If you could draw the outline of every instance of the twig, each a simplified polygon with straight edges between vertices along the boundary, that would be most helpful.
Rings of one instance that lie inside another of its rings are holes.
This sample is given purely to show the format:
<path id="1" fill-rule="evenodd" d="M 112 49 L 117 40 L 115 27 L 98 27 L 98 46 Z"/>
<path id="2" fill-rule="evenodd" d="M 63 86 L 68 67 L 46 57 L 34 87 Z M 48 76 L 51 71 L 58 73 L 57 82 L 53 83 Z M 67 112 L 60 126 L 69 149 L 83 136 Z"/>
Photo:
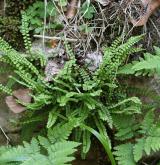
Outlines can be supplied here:
<path id="1" fill-rule="evenodd" d="M 79 40 L 77 39 L 68 38 L 58 37 L 53 37 L 40 35 L 34 35 L 35 38 L 43 38 L 47 39 L 51 40 L 49 39 L 58 40 L 65 40 L 71 42 L 75 42 Z"/>
<path id="2" fill-rule="evenodd" d="M 4 0 L 4 10 L 3 8 L 4 12 L 4 16 L 5 16 L 6 10 L 6 5 L 7 7 L 6 2 L 6 0 Z"/>
<path id="3" fill-rule="evenodd" d="M 7 140 L 7 145 L 8 145 L 10 140 L 8 136 L 6 134 L 2 127 L 0 125 L 0 128 L 2 132 Z"/>
<path id="4" fill-rule="evenodd" d="M 43 42 L 43 49 L 45 50 L 45 37 L 44 39 L 46 28 L 46 24 L 47 10 L 47 0 L 44 0 L 44 7 L 45 5 L 44 10 L 44 20 L 43 33 L 43 38 L 42 36 Z M 46 51 L 44 51 L 44 52 L 45 52 Z"/>

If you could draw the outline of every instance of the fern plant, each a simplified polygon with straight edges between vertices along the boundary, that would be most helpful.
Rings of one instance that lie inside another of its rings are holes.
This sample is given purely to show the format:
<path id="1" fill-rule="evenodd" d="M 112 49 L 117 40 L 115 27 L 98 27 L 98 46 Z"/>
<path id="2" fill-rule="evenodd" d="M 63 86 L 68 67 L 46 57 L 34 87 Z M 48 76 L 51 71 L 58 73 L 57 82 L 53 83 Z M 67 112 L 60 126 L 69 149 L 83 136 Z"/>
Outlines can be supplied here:
<path id="1" fill-rule="evenodd" d="M 98 69 L 95 73 L 89 73 L 89 71 L 82 68 L 78 65 L 74 54 L 68 44 L 65 44 L 67 54 L 70 60 L 66 62 L 64 68 L 60 72 L 53 80 L 52 82 L 46 82 L 45 79 L 42 68 L 39 69 L 35 67 L 29 57 L 21 54 L 9 46 L 6 42 L 1 39 L 0 44 L 2 45 L 1 50 L 4 54 L 1 58 L 6 60 L 14 68 L 14 72 L 17 74 L 18 78 L 13 76 L 11 78 L 18 83 L 32 91 L 31 95 L 33 101 L 30 103 L 25 103 L 18 101 L 21 105 L 25 106 L 27 110 L 31 110 L 32 114 L 29 118 L 33 117 L 37 110 L 45 110 L 49 116 L 47 126 L 49 128 L 54 128 L 57 123 L 65 126 L 67 120 L 73 118 L 78 118 L 80 124 L 75 124 L 75 127 L 80 127 L 82 134 L 77 135 L 77 133 L 73 128 L 73 133 L 77 138 L 74 139 L 83 143 L 82 148 L 82 155 L 85 157 L 90 148 L 91 142 L 91 135 L 92 133 L 85 129 L 82 125 L 86 125 L 98 131 L 107 141 L 107 146 L 110 146 L 109 150 L 111 150 L 111 145 L 106 128 L 107 123 L 112 130 L 113 126 L 113 122 L 112 115 L 126 114 L 130 115 L 140 113 L 141 101 L 136 97 L 127 98 L 120 91 L 118 92 L 119 85 L 116 79 L 117 71 L 120 66 L 124 64 L 126 58 L 130 53 L 138 51 L 138 49 L 132 49 L 133 45 L 141 39 L 141 35 L 137 37 L 133 37 L 123 44 L 121 44 L 120 40 L 116 41 L 112 46 L 104 51 L 104 58 Z M 12 95 L 11 91 L 4 86 L 0 89 Z M 109 96 L 105 95 L 109 93 Z M 49 107 L 55 107 L 53 109 Z M 34 122 L 34 119 L 30 120 Z"/>
<path id="2" fill-rule="evenodd" d="M 24 142 L 23 141 L 23 145 L 15 147 L 7 146 L 9 147 L 0 147 L 0 164 L 3 165 L 11 164 L 16 165 L 27 165 L 32 164 L 37 165 L 41 164 L 48 165 L 64 165 L 69 163 L 74 160 L 74 158 L 73 153 L 76 152 L 76 146 L 77 148 L 80 144 L 80 143 L 68 141 L 66 141 L 68 134 L 65 134 L 65 137 L 64 134 L 64 127 L 58 126 L 53 129 L 54 130 L 49 130 L 47 139 L 46 137 L 38 136 L 38 138 L 33 138 L 30 143 Z M 68 132 L 70 130 L 68 126 L 65 126 L 65 131 Z M 59 135 L 64 135 L 62 139 L 62 136 Z M 70 125 L 70 123 L 67 124 Z"/>
<path id="3" fill-rule="evenodd" d="M 132 37 L 123 44 L 120 38 L 115 41 L 112 45 L 104 50 L 103 60 L 98 69 L 93 73 L 88 70 L 85 66 L 80 66 L 73 51 L 68 43 L 64 43 L 67 56 L 68 56 L 69 60 L 65 62 L 64 67 L 57 76 L 53 77 L 51 82 L 46 81 L 43 67 L 40 62 L 45 61 L 42 54 L 42 56 L 31 50 L 31 46 L 27 28 L 27 20 L 24 13 L 22 19 L 24 31 L 23 29 L 22 31 L 26 45 L 26 53 L 22 54 L 13 49 L 7 42 L 0 38 L 0 51 L 2 55 L 0 60 L 6 63 L 13 68 L 15 75 L 10 76 L 11 79 L 25 88 L 29 88 L 31 92 L 32 102 L 28 103 L 25 103 L 19 100 L 17 102 L 26 108 L 26 113 L 25 118 L 22 118 L 21 123 L 25 124 L 33 122 L 43 122 L 49 130 L 48 133 L 48 140 L 54 144 L 59 140 L 67 140 L 72 133 L 72 140 L 82 143 L 82 156 L 84 159 L 90 148 L 92 143 L 91 139 L 93 133 L 103 145 L 113 165 L 116 165 L 111 151 L 112 148 L 109 131 L 107 131 L 107 125 L 111 130 L 115 126 L 114 117 L 116 116 L 117 118 L 121 115 L 132 117 L 132 115 L 139 114 L 141 113 L 141 101 L 136 97 L 128 97 L 126 94 L 122 92 L 122 88 L 117 78 L 117 73 L 120 67 L 124 65 L 126 59 L 130 54 L 142 50 L 138 48 L 134 48 L 134 45 L 143 37 L 141 36 Z M 38 155 L 29 161 L 38 160 L 39 157 L 47 162 L 50 160 L 50 148 L 48 151 L 48 157 L 41 156 L 38 149 Z M 12 95 L 14 89 L 11 89 L 7 86 L 0 84 L 0 90 L 8 94 Z M 35 60 L 38 65 L 34 66 Z M 48 144 L 46 139 L 44 145 Z"/>
<path id="4" fill-rule="evenodd" d="M 158 142 L 159 142 L 160 138 L 160 129 L 159 125 L 160 125 L 159 121 L 156 121 L 155 118 L 154 112 L 155 111 L 151 110 L 145 116 L 143 121 L 137 125 L 134 124 L 132 119 L 129 129 L 127 125 L 125 126 L 121 124 L 120 129 L 119 127 L 118 132 L 116 135 L 117 138 L 121 140 L 131 139 L 131 138 L 134 139 L 130 142 L 116 146 L 115 149 L 116 150 L 114 153 L 116 156 L 117 161 L 118 159 L 118 164 L 121 165 L 128 165 L 128 164 L 132 165 L 136 165 L 143 157 L 144 156 L 151 155 L 154 153 L 159 151 L 160 150 L 160 146 Z"/>

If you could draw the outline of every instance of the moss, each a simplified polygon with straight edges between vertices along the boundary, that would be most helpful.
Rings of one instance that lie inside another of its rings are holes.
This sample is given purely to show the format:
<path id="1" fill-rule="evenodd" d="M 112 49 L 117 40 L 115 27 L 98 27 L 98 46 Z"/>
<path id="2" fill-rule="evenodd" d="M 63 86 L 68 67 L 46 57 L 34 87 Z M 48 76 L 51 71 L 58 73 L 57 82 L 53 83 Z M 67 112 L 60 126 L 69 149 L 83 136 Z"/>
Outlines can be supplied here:
<path id="1" fill-rule="evenodd" d="M 22 36 L 19 29 L 21 22 L 21 10 L 24 10 L 36 0 L 7 0 L 6 3 L 5 17 L 4 17 L 0 15 L 0 36 L 1 36 L 15 48 L 19 50 L 22 50 L 23 48 L 22 40 L 23 42 Z"/>
<path id="2" fill-rule="evenodd" d="M 1 36 L 14 47 L 18 49 L 22 49 L 21 38 L 22 38 L 19 30 L 20 22 L 16 17 L 1 17 L 0 20 L 0 36 Z"/>
<path id="3" fill-rule="evenodd" d="M 28 8 L 28 6 L 35 2 L 37 0 L 8 0 L 6 1 L 7 5 L 6 10 L 6 15 L 9 16 L 14 16 L 19 17 L 20 15 L 21 10 L 24 10 Z"/>

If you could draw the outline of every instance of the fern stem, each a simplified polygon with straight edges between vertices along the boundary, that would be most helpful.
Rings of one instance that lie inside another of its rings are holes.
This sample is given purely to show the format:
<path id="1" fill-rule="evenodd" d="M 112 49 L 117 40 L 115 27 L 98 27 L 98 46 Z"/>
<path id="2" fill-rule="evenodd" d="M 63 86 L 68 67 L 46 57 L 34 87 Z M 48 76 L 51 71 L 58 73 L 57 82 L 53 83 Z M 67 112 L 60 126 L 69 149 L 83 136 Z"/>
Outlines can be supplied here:
<path id="1" fill-rule="evenodd" d="M 112 165 L 116 165 L 116 163 L 113 155 L 111 150 L 109 146 L 109 142 L 107 141 L 105 137 L 92 128 L 86 125 L 82 124 L 81 127 L 84 128 L 90 132 L 100 141 L 104 148 L 110 160 Z"/>

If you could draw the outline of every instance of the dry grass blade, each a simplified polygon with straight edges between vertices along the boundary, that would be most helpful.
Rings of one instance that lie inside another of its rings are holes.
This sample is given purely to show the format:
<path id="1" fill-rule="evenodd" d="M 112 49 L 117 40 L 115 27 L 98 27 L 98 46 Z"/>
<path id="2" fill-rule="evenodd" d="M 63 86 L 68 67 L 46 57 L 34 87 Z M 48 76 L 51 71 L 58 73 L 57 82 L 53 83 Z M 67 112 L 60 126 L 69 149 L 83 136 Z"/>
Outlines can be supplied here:
<path id="1" fill-rule="evenodd" d="M 95 0 L 104 6 L 107 6 L 110 2 L 110 0 Z"/>
<path id="2" fill-rule="evenodd" d="M 71 0 L 71 1 L 68 6 L 66 17 L 69 19 L 73 19 L 75 17 L 77 10 L 77 6 L 78 8 L 77 3 L 78 5 L 78 0 Z"/>

